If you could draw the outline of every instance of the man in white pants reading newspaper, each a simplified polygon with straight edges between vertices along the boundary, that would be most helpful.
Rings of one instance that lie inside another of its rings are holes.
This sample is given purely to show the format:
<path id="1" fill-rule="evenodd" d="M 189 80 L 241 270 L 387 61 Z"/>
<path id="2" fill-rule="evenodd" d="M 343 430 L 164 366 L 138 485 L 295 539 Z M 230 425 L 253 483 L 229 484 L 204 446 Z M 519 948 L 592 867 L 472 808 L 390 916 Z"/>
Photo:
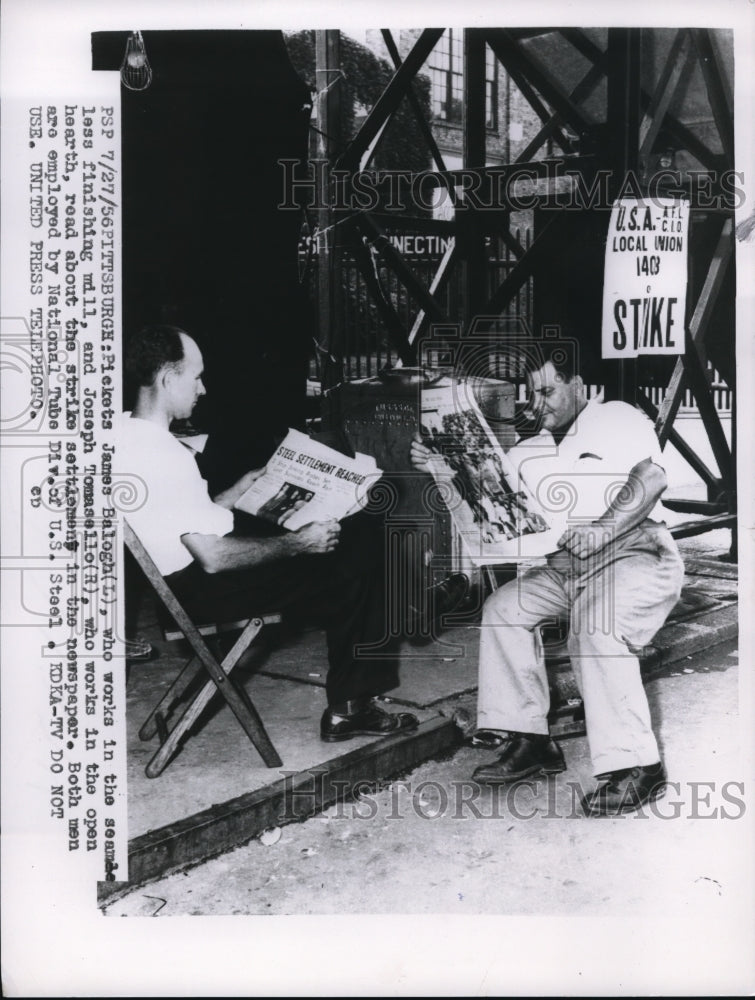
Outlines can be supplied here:
<path id="1" fill-rule="evenodd" d="M 667 484 L 653 423 L 628 403 L 588 401 L 581 377 L 571 368 L 563 348 L 528 375 L 533 410 L 541 429 L 531 446 L 512 449 L 509 455 L 554 522 L 547 497 L 568 498 L 568 525 L 544 565 L 531 569 L 491 594 L 483 608 L 478 699 L 478 744 L 501 749 L 497 759 L 476 769 L 474 781 L 501 785 L 566 770 L 562 752 L 548 731 L 549 688 L 537 626 L 564 616 L 570 619 L 568 645 L 572 666 L 583 697 L 589 746 L 598 787 L 581 800 L 587 815 L 614 815 L 633 810 L 663 794 L 666 780 L 634 649 L 649 642 L 678 600 L 685 571 L 675 543 L 663 522 L 658 501 Z M 412 447 L 412 464 L 425 470 L 431 453 L 417 438 Z"/>
<path id="2" fill-rule="evenodd" d="M 328 705 L 321 719 L 321 739 L 331 742 L 363 735 L 381 735 L 416 729 L 418 719 L 410 713 L 386 713 L 372 698 L 398 685 L 397 659 L 386 644 L 385 613 L 384 545 L 381 527 L 362 513 L 341 522 L 313 523 L 291 532 L 279 529 L 254 535 L 235 533 L 232 507 L 263 470 L 249 472 L 221 495 L 211 498 L 192 453 L 169 432 L 172 420 L 188 418 L 204 392 L 202 355 L 195 341 L 183 331 L 171 326 L 148 327 L 131 338 L 126 347 L 126 372 L 137 388 L 133 412 L 124 415 L 117 442 L 116 460 L 119 471 L 142 479 L 145 499 L 128 514 L 129 521 L 187 613 L 196 621 L 233 620 L 285 607 L 327 626 L 329 668 L 326 683 Z M 376 651 L 371 658 L 358 655 L 358 646 L 370 646 Z"/>

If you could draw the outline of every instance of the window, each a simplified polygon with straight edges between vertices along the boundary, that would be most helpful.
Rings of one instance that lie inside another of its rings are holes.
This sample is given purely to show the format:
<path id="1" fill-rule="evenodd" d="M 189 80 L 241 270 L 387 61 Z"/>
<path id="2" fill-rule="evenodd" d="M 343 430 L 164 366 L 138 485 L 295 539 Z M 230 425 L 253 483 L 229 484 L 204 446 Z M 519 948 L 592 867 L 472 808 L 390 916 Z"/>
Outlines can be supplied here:
<path id="1" fill-rule="evenodd" d="M 485 50 L 486 59 L 485 82 L 485 121 L 487 129 L 497 130 L 498 124 L 498 62 L 490 47 L 486 45 Z"/>
<path id="2" fill-rule="evenodd" d="M 431 80 L 431 104 L 433 116 L 444 121 L 462 124 L 463 83 L 463 36 L 460 30 L 447 29 L 435 47 L 429 58 L 429 65 Z"/>
<path id="3" fill-rule="evenodd" d="M 462 124 L 463 90 L 463 32 L 458 29 L 447 29 L 430 55 L 428 63 L 431 80 L 431 105 L 433 117 L 443 121 Z M 491 49 L 486 45 L 485 94 L 485 119 L 487 128 L 496 130 L 498 123 L 498 68 L 497 61 Z"/>

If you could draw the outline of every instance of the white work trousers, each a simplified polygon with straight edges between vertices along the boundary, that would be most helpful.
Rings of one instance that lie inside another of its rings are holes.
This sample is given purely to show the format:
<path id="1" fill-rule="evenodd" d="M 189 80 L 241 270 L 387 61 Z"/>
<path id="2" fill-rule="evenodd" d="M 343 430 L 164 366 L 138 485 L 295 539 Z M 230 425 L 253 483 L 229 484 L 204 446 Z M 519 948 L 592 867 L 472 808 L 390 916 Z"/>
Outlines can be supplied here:
<path id="1" fill-rule="evenodd" d="M 538 625 L 570 617 L 568 648 L 575 677 L 583 698 L 590 751 L 595 775 L 634 766 L 653 764 L 660 759 L 637 657 L 630 649 L 649 643 L 679 598 L 685 570 L 673 538 L 664 526 L 646 521 L 585 562 L 561 552 L 549 557 L 547 565 L 533 569 L 494 592 L 485 603 L 481 636 L 478 717 L 478 728 L 546 734 L 550 695 Z"/>

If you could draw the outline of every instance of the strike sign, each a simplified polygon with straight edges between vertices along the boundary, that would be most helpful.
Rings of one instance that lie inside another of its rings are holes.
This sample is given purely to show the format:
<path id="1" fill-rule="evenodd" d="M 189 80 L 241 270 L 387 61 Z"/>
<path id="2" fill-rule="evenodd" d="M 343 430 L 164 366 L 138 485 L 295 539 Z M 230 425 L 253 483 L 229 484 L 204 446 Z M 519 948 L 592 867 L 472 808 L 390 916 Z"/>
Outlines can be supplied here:
<path id="1" fill-rule="evenodd" d="M 679 355 L 685 352 L 685 315 L 687 284 L 687 250 L 689 215 L 689 202 L 671 198 L 657 198 L 646 200 L 627 198 L 613 203 L 606 247 L 603 302 L 602 338 L 602 357 L 607 358 L 631 358 L 640 355 Z"/>

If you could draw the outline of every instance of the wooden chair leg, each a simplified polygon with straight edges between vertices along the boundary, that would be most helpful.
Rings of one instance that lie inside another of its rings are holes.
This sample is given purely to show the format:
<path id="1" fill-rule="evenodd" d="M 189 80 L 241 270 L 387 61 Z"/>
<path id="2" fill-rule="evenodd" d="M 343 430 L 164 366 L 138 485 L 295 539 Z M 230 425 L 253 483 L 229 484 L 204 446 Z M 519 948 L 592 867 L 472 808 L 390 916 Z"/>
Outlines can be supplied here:
<path id="1" fill-rule="evenodd" d="M 229 675 L 265 623 L 280 620 L 278 614 L 250 620 L 229 653 L 221 662 L 213 655 L 199 631 L 173 593 L 129 523 L 124 520 L 124 536 L 126 544 L 143 570 L 151 585 L 163 603 L 192 649 L 196 659 L 210 676 L 208 680 L 185 710 L 147 767 L 146 772 L 150 778 L 160 774 L 177 749 L 181 741 L 216 692 L 220 692 L 268 767 L 281 767 L 282 762 L 267 734 L 264 725 L 245 692 L 243 698 Z M 187 671 L 194 665 L 191 660 L 171 687 L 167 697 L 174 699 L 175 690 L 185 691 L 190 680 Z M 153 718 L 163 735 L 164 716 L 159 707 Z"/>
<path id="2" fill-rule="evenodd" d="M 187 637 L 212 677 L 202 688 L 175 724 L 167 739 L 154 755 L 146 768 L 147 777 L 156 777 L 161 773 L 177 749 L 184 736 L 197 720 L 216 692 L 220 691 L 268 767 L 281 767 L 282 762 L 273 745 L 256 710 L 244 703 L 250 700 L 242 698 L 230 675 L 241 657 L 263 625 L 262 619 L 253 619 L 247 626 L 220 665 L 212 656 L 206 645 L 199 636 Z M 215 674 L 219 668 L 222 679 Z M 208 661 L 212 662 L 212 670 Z"/>
<path id="3" fill-rule="evenodd" d="M 158 715 L 167 718 L 175 702 L 179 701 L 192 682 L 201 671 L 202 665 L 198 657 L 194 656 L 189 659 L 167 691 L 145 721 L 139 731 L 139 738 L 144 741 L 152 739 L 157 731 L 157 724 L 156 720 Z"/>

